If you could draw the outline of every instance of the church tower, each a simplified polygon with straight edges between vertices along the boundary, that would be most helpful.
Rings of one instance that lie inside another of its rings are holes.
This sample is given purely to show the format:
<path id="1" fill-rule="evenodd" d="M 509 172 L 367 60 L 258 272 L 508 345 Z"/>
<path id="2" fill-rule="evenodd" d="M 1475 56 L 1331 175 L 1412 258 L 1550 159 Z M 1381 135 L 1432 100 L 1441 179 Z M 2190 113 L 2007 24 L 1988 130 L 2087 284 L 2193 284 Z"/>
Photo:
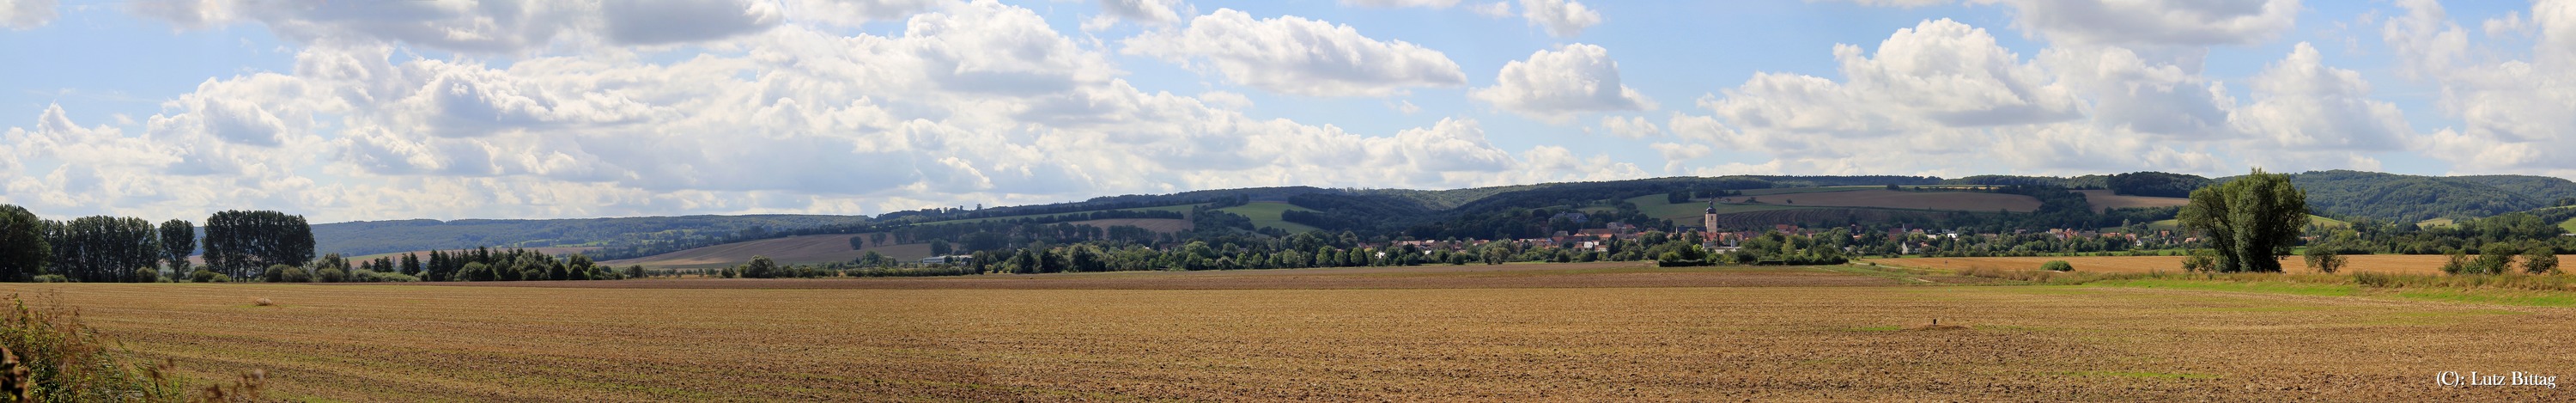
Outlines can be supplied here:
<path id="1" fill-rule="evenodd" d="M 1710 237 L 1714 240 L 1715 227 L 1717 223 L 1717 215 L 1715 205 L 1715 201 L 1711 200 L 1708 205 L 1708 208 L 1704 210 L 1703 221 L 1703 232 L 1711 234 Z"/>

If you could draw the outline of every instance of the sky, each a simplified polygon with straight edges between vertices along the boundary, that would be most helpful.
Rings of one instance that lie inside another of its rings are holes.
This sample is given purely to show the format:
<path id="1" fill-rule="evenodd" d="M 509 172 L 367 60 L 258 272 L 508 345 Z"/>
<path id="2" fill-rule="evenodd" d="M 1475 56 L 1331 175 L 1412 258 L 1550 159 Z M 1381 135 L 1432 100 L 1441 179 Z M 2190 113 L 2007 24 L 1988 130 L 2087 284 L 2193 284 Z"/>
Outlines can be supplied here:
<path id="1" fill-rule="evenodd" d="M 1431 189 L 1693 175 L 2080 175 L 2154 170 L 2205 175 L 2350 169 L 2429 175 L 2512 174 L 2576 177 L 2576 95 L 2576 1 L 2505 2 L 2217 0 L 1572 1 L 1568 0 L 1104 1 L 793 0 L 0 0 L 0 200 L 52 218 L 104 215 L 192 219 L 230 208 L 280 210 L 323 222 L 428 218 L 567 218 L 704 214 L 878 214 L 909 209 L 1051 203 L 1114 195 L 1262 186 Z"/>

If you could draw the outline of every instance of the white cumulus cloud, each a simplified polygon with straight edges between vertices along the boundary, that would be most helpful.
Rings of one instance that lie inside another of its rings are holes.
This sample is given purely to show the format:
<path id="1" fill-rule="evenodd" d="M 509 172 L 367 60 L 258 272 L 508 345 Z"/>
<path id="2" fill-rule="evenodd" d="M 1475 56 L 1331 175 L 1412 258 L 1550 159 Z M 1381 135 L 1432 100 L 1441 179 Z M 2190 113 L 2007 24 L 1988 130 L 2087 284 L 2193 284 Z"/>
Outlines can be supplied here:
<path id="1" fill-rule="evenodd" d="M 1574 114 L 1588 112 L 1650 110 L 1658 107 L 1655 102 L 1622 83 L 1616 61 L 1610 58 L 1606 49 L 1596 45 L 1578 43 L 1536 52 L 1526 59 L 1507 63 L 1498 73 L 1496 86 L 1472 90 L 1470 97 L 1521 115 L 1554 123 L 1563 123 L 1571 120 Z"/>
<path id="2" fill-rule="evenodd" d="M 15 30 L 31 29 L 45 25 L 58 16 L 57 8 L 59 5 L 57 0 L 0 0 L 0 28 L 7 28 Z"/>
<path id="3" fill-rule="evenodd" d="M 1149 32 L 1123 41 L 1123 52 L 1186 63 L 1203 61 L 1235 83 L 1275 92 L 1312 96 L 1388 96 L 1416 87 L 1446 87 L 1463 85 L 1466 80 L 1458 65 L 1441 52 L 1403 41 L 1381 41 L 1364 36 L 1350 26 L 1290 16 L 1258 20 L 1241 11 L 1224 9 L 1193 19 L 1184 29 Z"/>
<path id="4" fill-rule="evenodd" d="M 1570 0 L 1521 0 L 1522 16 L 1531 24 L 1541 26 L 1552 36 L 1563 37 L 1577 36 L 1583 31 L 1602 22 L 1602 17 L 1595 11 L 1578 1 Z"/>

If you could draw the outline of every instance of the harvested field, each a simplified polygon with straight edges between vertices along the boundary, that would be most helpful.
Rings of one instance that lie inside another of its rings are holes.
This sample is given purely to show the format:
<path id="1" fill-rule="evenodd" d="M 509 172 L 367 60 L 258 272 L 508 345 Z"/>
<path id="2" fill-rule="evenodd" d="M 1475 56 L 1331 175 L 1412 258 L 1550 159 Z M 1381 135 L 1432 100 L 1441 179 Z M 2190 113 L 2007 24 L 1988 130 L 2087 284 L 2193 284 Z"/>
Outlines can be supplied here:
<path id="1" fill-rule="evenodd" d="M 1989 212 L 2000 210 L 2019 212 L 2035 211 L 2042 205 L 2036 198 L 2020 195 L 1974 192 L 1919 191 L 1893 191 L 1881 189 L 1782 194 L 1729 198 L 1736 202 L 1742 202 L 1749 198 L 1756 199 L 1765 204 L 1791 206 L 1869 207 L 1880 208 Z"/>
<path id="2" fill-rule="evenodd" d="M 1222 208 L 1217 210 L 1248 217 L 1257 227 L 1266 228 L 1276 228 L 1294 233 L 1316 231 L 1320 229 L 1308 225 L 1285 221 L 1282 217 L 1286 211 L 1301 211 L 1314 212 L 1315 210 L 1284 202 L 1272 201 L 1255 201 L 1244 205 Z"/>
<path id="3" fill-rule="evenodd" d="M 176 358 L 184 373 L 201 378 L 256 368 L 268 370 L 273 399 L 369 401 L 486 400 L 696 401 L 1075 400 L 1374 401 L 1677 400 L 2312 400 L 2350 401 L 2557 400 L 2567 392 L 2537 387 L 2440 387 L 2432 379 L 2441 371 L 2534 371 L 2557 376 L 2576 365 L 2576 356 L 2549 353 L 2532 341 L 2576 326 L 2571 310 L 2347 297 L 2085 286 L 1984 286 L 1340 289 L 1230 290 L 928 290 L 716 289 L 20 283 L 0 286 L 16 293 L 48 293 L 83 309 L 88 320 L 147 356 Z M 1369 274 L 1451 275 L 1410 269 L 1367 269 Z M 1843 276 L 1885 278 L 1852 269 L 1832 269 Z M 1575 273 L 1594 268 L 1510 269 Z M 251 307 L 252 298 L 272 298 L 275 307 Z"/>
<path id="4" fill-rule="evenodd" d="M 2082 193 L 2095 212 L 2099 213 L 2115 208 L 2174 207 L 2188 204 L 2189 198 L 2157 197 L 2118 195 L 2109 190 L 2080 190 L 2075 192 Z"/>
<path id="5" fill-rule="evenodd" d="M 1874 259 L 1870 261 L 1897 266 L 1957 270 L 1976 268 L 1991 268 L 2013 270 L 2036 270 L 2045 262 L 2053 260 L 2066 260 L 2079 271 L 2098 272 L 2146 273 L 2154 271 L 2181 272 L 2183 256 L 2117 256 L 2107 257 L 2079 256 L 2075 257 L 1987 257 Z M 2445 255 L 2349 255 L 2345 273 L 2370 272 L 2401 274 L 2442 274 L 2439 269 L 2449 258 Z M 2313 269 L 2307 268 L 2302 258 L 2294 256 L 2280 260 L 2287 273 L 2315 273 Z M 2560 255 L 2562 261 L 2576 259 L 2576 255 Z"/>
<path id="6" fill-rule="evenodd" d="M 793 264 L 808 263 L 843 262 L 854 260 L 871 250 L 901 260 L 917 260 L 930 256 L 928 243 L 873 246 L 860 250 L 851 249 L 848 239 L 854 234 L 825 234 L 800 236 L 716 245 L 639 258 L 605 261 L 600 264 L 616 266 L 639 265 L 655 268 L 712 268 L 734 266 L 748 261 L 755 256 L 765 256 L 782 263 Z"/>

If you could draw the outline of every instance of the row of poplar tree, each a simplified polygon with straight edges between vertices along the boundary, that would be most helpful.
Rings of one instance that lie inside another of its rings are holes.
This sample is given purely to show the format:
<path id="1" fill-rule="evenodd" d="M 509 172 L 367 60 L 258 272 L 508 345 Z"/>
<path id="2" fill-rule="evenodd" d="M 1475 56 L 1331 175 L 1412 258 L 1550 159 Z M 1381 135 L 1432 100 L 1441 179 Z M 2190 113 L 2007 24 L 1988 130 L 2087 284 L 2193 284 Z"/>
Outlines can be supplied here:
<path id="1" fill-rule="evenodd" d="M 234 278 L 252 278 L 271 265 L 301 266 L 313 259 L 315 243 L 309 223 L 302 217 L 275 211 L 222 211 L 207 218 L 202 239 L 204 266 L 192 266 L 188 258 L 201 246 L 197 226 L 186 220 L 173 219 L 156 225 L 141 218 L 105 216 L 82 217 L 66 221 L 46 220 L 19 206 L 0 204 L 0 281 L 31 281 L 43 276 L 59 276 L 64 280 L 91 282 L 149 282 L 163 279 L 161 267 L 167 267 L 172 275 L 184 275 L 197 267 Z"/>

